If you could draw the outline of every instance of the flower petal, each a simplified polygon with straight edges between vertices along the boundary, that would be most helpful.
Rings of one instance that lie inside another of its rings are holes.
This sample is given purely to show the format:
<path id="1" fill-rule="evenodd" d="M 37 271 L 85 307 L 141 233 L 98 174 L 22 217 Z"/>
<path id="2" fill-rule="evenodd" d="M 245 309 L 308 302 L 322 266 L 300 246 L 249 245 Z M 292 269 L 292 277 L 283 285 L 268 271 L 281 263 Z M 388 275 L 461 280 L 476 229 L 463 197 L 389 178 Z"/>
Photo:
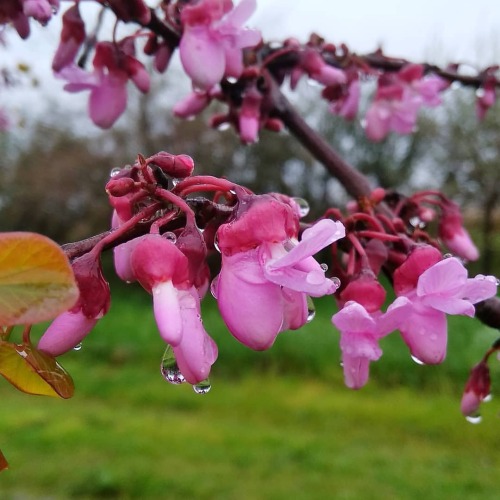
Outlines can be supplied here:
<path id="1" fill-rule="evenodd" d="M 173 285 L 172 281 L 165 281 L 157 284 L 152 288 L 154 313 L 159 332 L 165 342 L 175 347 L 182 341 L 182 318 L 178 295 L 178 292 Z"/>
<path id="2" fill-rule="evenodd" d="M 416 291 L 419 297 L 437 294 L 448 297 L 456 295 L 466 283 L 467 279 L 467 270 L 459 260 L 455 258 L 446 258 L 435 264 L 422 273 L 418 280 Z"/>

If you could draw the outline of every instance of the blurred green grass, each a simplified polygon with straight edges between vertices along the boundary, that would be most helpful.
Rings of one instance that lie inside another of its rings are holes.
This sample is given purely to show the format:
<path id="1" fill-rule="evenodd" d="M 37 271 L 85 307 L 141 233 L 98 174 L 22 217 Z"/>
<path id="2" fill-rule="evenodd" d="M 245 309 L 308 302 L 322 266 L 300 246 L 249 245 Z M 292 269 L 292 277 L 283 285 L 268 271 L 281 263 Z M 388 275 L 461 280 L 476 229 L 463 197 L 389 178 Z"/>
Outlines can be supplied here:
<path id="1" fill-rule="evenodd" d="M 333 299 L 316 300 L 317 318 L 302 330 L 281 334 L 272 350 L 260 354 L 244 348 L 228 334 L 219 317 L 213 299 L 207 298 L 203 313 L 205 326 L 219 344 L 219 358 L 211 374 L 213 389 L 207 396 L 196 395 L 189 386 L 171 386 L 160 377 L 159 366 L 164 346 L 157 333 L 148 296 L 132 286 L 115 288 L 111 311 L 85 341 L 82 349 L 60 358 L 75 380 L 76 395 L 68 401 L 22 395 L 2 380 L 0 386 L 3 410 L 0 414 L 1 446 L 12 467 L 0 475 L 0 499 L 129 498 L 226 498 L 230 499 L 333 498 L 494 498 L 500 457 L 496 450 L 499 438 L 496 401 L 485 405 L 482 425 L 469 425 L 458 410 L 461 391 L 469 370 L 495 337 L 495 333 L 470 318 L 450 318 L 450 347 L 447 361 L 438 367 L 418 366 L 410 360 L 407 350 L 396 334 L 384 340 L 384 357 L 373 365 L 371 381 L 363 390 L 355 393 L 343 387 L 337 334 L 331 325 Z"/>

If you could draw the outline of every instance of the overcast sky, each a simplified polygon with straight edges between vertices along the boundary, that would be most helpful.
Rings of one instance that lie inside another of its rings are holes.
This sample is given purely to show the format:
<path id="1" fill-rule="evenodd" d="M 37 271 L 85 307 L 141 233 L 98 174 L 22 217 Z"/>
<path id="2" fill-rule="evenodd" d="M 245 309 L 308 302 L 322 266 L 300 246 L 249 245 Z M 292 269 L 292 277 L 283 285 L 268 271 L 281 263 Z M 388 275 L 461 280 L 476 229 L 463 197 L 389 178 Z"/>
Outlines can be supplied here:
<path id="1" fill-rule="evenodd" d="M 368 53 L 381 44 L 387 54 L 408 58 L 417 62 L 425 60 L 440 63 L 447 61 L 479 62 L 482 66 L 500 61 L 500 0 L 421 0 L 415 1 L 391 0 L 258 0 L 258 10 L 248 24 L 261 29 L 265 39 L 282 39 L 290 35 L 305 41 L 313 30 L 333 43 L 346 43 L 353 52 Z M 43 89 L 53 92 L 61 88 L 63 83 L 53 81 L 50 72 L 50 62 L 59 37 L 57 22 L 51 22 L 48 28 L 44 29 L 33 25 L 32 35 L 28 41 L 22 41 L 16 36 L 10 36 L 7 54 L 0 53 L 0 68 L 2 63 L 13 64 L 17 61 L 30 62 L 34 73 L 41 78 Z M 18 103 L 19 96 L 29 93 L 25 89 L 14 93 L 0 92 L 0 104 Z M 74 100 L 76 95 L 61 97 L 61 104 Z M 86 92 L 77 97 L 85 104 L 87 97 Z M 61 2 L 64 10 L 66 2 Z"/>

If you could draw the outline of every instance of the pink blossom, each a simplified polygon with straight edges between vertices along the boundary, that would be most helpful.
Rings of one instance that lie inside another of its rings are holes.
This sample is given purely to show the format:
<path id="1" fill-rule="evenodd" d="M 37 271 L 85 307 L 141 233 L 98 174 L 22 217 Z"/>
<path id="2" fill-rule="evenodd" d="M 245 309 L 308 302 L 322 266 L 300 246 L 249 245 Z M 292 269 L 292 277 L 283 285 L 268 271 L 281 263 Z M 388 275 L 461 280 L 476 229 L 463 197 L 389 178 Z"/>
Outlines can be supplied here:
<path id="1" fill-rule="evenodd" d="M 172 346 L 180 372 L 188 382 L 195 384 L 207 378 L 211 367 L 217 357 L 217 348 L 214 342 L 208 335 L 202 326 L 200 311 L 200 295 L 192 277 L 192 268 L 186 255 L 173 243 L 162 236 L 150 234 L 142 238 L 132 252 L 131 263 L 134 275 L 145 289 L 152 293 L 154 313 L 161 337 Z M 203 280 L 200 277 L 200 287 Z"/>
<path id="2" fill-rule="evenodd" d="M 79 290 L 79 298 L 74 307 L 57 317 L 49 326 L 38 342 L 38 349 L 53 356 L 61 355 L 78 345 L 90 332 L 101 317 L 108 312 L 110 301 L 110 292 L 108 283 L 104 279 L 98 255 L 91 252 L 84 255 L 73 261 L 72 266 Z"/>
<path id="3" fill-rule="evenodd" d="M 479 252 L 472 240 L 469 234 L 463 225 L 463 219 L 458 206 L 454 203 L 450 202 L 442 203 L 442 214 L 439 223 L 438 230 L 439 236 L 452 253 L 460 257 L 473 262 L 479 258 Z"/>
<path id="4" fill-rule="evenodd" d="M 441 100 L 438 93 L 446 87 L 446 82 L 437 76 L 432 75 L 424 76 L 424 69 L 422 65 L 410 64 L 401 69 L 397 74 L 390 75 L 385 74 L 380 77 L 374 101 L 369 108 L 366 115 L 366 134 L 372 141 L 382 141 L 391 130 L 403 134 L 410 134 L 414 129 L 419 109 L 423 106 L 435 107 L 440 104 Z"/>
<path id="5" fill-rule="evenodd" d="M 341 332 L 340 346 L 341 350 L 345 384 L 352 389 L 359 389 L 365 385 L 369 377 L 369 362 L 378 360 L 383 353 L 377 342 L 387 333 L 382 327 L 383 323 L 380 320 L 380 313 L 370 314 L 361 304 L 349 300 L 341 310 L 332 317 L 332 322 Z"/>
<path id="6" fill-rule="evenodd" d="M 175 116 L 182 118 L 190 118 L 195 116 L 203 111 L 207 107 L 211 100 L 211 98 L 208 92 L 194 91 L 178 102 L 174 105 L 173 110 Z"/>
<path id="7" fill-rule="evenodd" d="M 242 142 L 246 144 L 255 143 L 258 139 L 258 134 L 260 126 L 260 108 L 262 100 L 262 95 L 254 86 L 252 88 L 244 93 L 242 103 L 239 115 L 239 134 Z"/>
<path id="8" fill-rule="evenodd" d="M 60 42 L 52 63 L 52 68 L 55 72 L 59 72 L 62 68 L 74 62 L 76 56 L 85 39 L 85 27 L 79 11 L 78 4 L 74 4 L 64 14 L 62 18 L 63 23 L 61 33 Z"/>
<path id="9" fill-rule="evenodd" d="M 110 128 L 126 108 L 127 96 L 126 85 L 129 79 L 143 92 L 147 92 L 149 88 L 149 76 L 143 65 L 130 54 L 126 44 L 119 46 L 106 41 L 96 45 L 96 51 L 93 62 L 94 69 L 93 73 L 88 73 L 75 65 L 64 66 L 57 76 L 68 81 L 64 88 L 70 92 L 78 92 L 84 90 L 90 90 L 89 109 L 89 115 L 93 122 L 102 128 Z"/>
<path id="10" fill-rule="evenodd" d="M 496 279 L 491 276 L 479 276 L 469 279 L 465 268 L 457 258 L 445 259 L 431 265 L 420 274 L 414 288 L 409 287 L 412 266 L 423 268 L 419 258 L 425 246 L 412 252 L 405 263 L 401 266 L 404 270 L 401 274 L 396 271 L 394 275 L 395 290 L 401 294 L 388 309 L 396 318 L 404 340 L 414 357 L 424 363 L 435 364 L 442 362 L 446 356 L 447 336 L 446 314 L 457 314 L 473 316 L 475 312 L 473 304 L 494 296 L 497 290 Z"/>
<path id="11" fill-rule="evenodd" d="M 490 371 L 486 361 L 483 360 L 471 369 L 470 375 L 465 387 L 461 402 L 461 412 L 466 416 L 473 417 L 478 415 L 478 410 L 482 401 L 489 396 L 491 383 L 490 375 Z"/>
<path id="12" fill-rule="evenodd" d="M 270 194 L 240 199 L 241 212 L 235 221 L 220 226 L 217 234 L 222 256 L 222 266 L 215 290 L 221 314 L 230 331 L 239 341 L 255 350 L 264 350 L 271 346 L 279 332 L 289 328 L 299 328 L 307 321 L 307 295 L 316 297 L 333 293 L 337 286 L 326 277 L 323 269 L 312 257 L 316 252 L 345 235 L 343 224 L 329 220 L 322 220 L 303 232 L 301 242 L 296 241 L 298 218 L 292 207 Z"/>
<path id="13" fill-rule="evenodd" d="M 359 80 L 357 79 L 352 80 L 344 94 L 339 98 L 337 100 L 333 101 L 329 108 L 331 112 L 348 120 L 352 120 L 356 117 L 358 110 L 360 97 L 361 93 Z"/>
<path id="14" fill-rule="evenodd" d="M 45 24 L 51 19 L 53 12 L 58 10 L 59 6 L 59 0 L 23 0 L 23 10 L 24 14 L 28 17 L 32 17 L 38 21 L 42 24 Z"/>
<path id="15" fill-rule="evenodd" d="M 242 49 L 256 45 L 261 39 L 260 33 L 256 30 L 243 29 L 243 25 L 256 9 L 256 0 L 242 0 L 233 10 L 233 4 L 231 0 L 202 0 L 197 4 L 184 7 L 181 14 L 181 19 L 183 26 L 183 33 L 180 43 L 180 57 L 184 68 L 196 87 L 207 90 L 217 83 L 224 77 L 239 77 L 243 70 L 243 58 Z"/>

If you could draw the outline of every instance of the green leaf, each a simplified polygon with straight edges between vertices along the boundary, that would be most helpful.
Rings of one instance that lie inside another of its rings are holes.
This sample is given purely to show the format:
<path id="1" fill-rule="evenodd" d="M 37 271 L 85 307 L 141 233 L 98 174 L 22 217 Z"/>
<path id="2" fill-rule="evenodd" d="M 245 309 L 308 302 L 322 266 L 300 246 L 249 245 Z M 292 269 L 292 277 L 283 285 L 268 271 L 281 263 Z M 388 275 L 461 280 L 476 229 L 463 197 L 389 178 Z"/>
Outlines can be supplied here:
<path id="1" fill-rule="evenodd" d="M 76 284 L 70 263 L 61 248 L 53 241 L 39 234 L 20 232 L 0 233 L 0 325 L 30 324 L 52 319 L 74 305 L 78 297 L 78 288 Z"/>
<path id="2" fill-rule="evenodd" d="M 27 344 L 15 344 L 8 342 L 0 341 L 0 374 L 6 378 L 9 382 L 21 391 L 29 394 L 44 395 L 68 399 L 74 394 L 74 386 L 72 378 L 53 357 L 39 351 Z"/>

